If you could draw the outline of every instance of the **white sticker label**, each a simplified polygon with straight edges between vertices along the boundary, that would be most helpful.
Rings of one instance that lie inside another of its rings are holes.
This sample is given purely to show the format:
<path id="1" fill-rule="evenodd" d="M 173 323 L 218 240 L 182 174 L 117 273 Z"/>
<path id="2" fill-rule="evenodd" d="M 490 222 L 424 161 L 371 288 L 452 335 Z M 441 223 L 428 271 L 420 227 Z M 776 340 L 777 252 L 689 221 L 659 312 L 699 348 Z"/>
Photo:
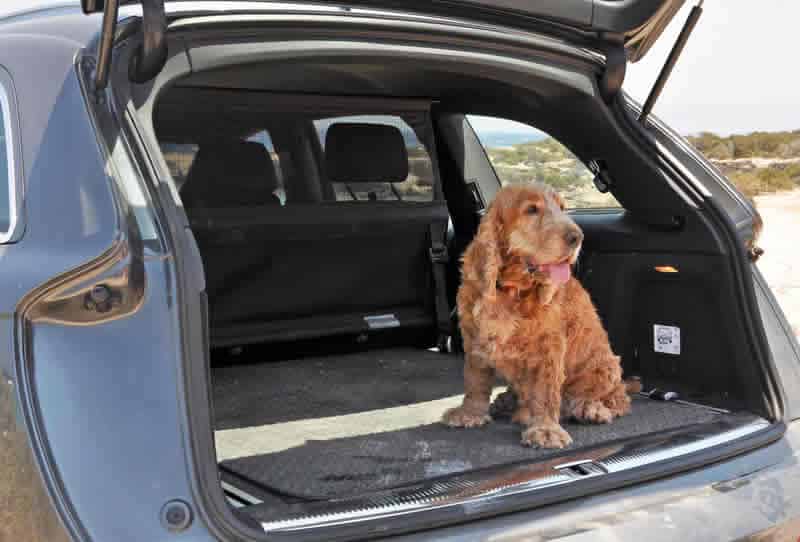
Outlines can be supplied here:
<path id="1" fill-rule="evenodd" d="M 363 318 L 370 329 L 381 329 L 386 328 L 399 327 L 400 323 L 394 314 L 386 314 L 382 315 L 363 316 Z"/>
<path id="2" fill-rule="evenodd" d="M 680 328 L 678 327 L 654 324 L 654 348 L 655 352 L 676 355 L 680 355 L 681 349 Z"/>

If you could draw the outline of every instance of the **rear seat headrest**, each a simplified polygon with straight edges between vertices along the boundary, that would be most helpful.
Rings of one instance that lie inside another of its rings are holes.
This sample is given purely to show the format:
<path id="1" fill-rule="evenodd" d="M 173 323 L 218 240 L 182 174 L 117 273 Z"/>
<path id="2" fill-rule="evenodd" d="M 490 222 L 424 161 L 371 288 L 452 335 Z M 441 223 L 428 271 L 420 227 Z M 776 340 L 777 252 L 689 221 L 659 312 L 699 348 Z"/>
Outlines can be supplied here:
<path id="1" fill-rule="evenodd" d="M 402 133 L 398 128 L 392 126 L 361 123 L 335 123 L 328 128 L 325 143 L 326 172 L 330 181 L 351 183 L 370 182 L 403 182 L 408 176 L 408 158 L 406 146 Z"/>
<path id="2" fill-rule="evenodd" d="M 219 208 L 241 206 L 254 206 L 279 203 L 281 201 L 272 193 L 278 186 L 276 170 L 269 153 L 262 143 L 248 141 L 233 140 L 201 143 L 181 190 L 181 196 L 187 206 L 198 207 Z"/>

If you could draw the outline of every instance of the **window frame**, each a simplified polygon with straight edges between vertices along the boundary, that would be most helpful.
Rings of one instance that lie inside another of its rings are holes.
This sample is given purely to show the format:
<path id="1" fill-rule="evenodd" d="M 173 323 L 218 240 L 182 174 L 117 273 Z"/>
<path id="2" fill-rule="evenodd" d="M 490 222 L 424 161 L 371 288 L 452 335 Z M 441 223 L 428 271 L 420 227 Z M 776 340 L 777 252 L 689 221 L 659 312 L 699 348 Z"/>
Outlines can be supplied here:
<path id="1" fill-rule="evenodd" d="M 5 139 L 8 180 L 9 214 L 9 222 L 8 229 L 0 234 L 0 244 L 9 244 L 17 241 L 21 216 L 20 206 L 22 199 L 20 192 L 21 188 L 21 161 L 20 157 L 17 130 L 18 124 L 16 120 L 17 111 L 14 91 L 11 77 L 8 71 L 0 64 L 0 111 L 2 111 L 3 120 L 2 127 Z"/>

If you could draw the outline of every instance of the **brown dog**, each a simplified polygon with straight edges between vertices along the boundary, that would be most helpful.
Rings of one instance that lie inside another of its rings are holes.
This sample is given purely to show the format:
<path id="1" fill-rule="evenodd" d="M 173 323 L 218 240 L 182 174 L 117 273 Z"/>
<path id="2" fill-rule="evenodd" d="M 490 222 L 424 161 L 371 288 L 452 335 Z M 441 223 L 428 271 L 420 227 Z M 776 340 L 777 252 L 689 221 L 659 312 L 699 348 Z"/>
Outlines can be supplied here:
<path id="1" fill-rule="evenodd" d="M 612 352 L 604 329 L 587 292 L 571 275 L 571 267 L 577 259 L 583 238 L 582 232 L 565 211 L 563 200 L 549 187 L 536 184 L 503 188 L 496 196 L 463 258 L 462 281 L 457 300 L 465 351 L 465 397 L 462 405 L 444 413 L 443 422 L 451 426 L 474 427 L 489 423 L 489 400 L 496 373 L 508 382 L 517 396 L 514 420 L 526 426 L 522 433 L 522 444 L 547 448 L 561 448 L 571 443 L 571 437 L 559 424 L 560 414 L 590 423 L 608 423 L 629 411 L 630 403 L 623 380 L 619 357 Z"/>

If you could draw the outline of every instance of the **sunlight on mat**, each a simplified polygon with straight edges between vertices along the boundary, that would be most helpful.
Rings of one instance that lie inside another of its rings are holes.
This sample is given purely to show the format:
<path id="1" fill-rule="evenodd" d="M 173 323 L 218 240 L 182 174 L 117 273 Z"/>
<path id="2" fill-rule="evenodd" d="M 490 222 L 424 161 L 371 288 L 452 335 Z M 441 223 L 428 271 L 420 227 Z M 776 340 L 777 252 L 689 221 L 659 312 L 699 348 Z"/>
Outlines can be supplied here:
<path id="1" fill-rule="evenodd" d="M 446 409 L 460 405 L 463 399 L 463 394 L 440 399 L 401 406 L 330 417 L 317 418 L 251 427 L 215 431 L 216 448 L 218 460 L 222 461 L 244 457 L 278 452 L 302 445 L 308 440 L 329 440 L 406 429 L 438 422 Z M 504 391 L 506 387 L 497 387 L 493 389 L 492 399 Z"/>

